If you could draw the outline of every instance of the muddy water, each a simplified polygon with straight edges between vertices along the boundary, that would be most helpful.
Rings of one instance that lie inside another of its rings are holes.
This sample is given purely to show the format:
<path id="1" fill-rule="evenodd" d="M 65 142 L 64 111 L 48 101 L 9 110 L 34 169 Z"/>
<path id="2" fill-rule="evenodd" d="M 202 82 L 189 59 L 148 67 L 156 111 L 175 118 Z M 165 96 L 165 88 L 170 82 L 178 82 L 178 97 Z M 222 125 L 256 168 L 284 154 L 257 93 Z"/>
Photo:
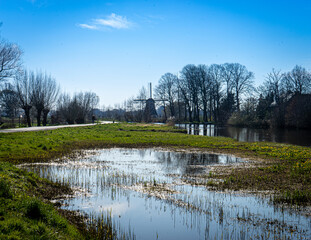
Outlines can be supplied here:
<path id="1" fill-rule="evenodd" d="M 54 181 L 65 182 L 78 191 L 74 197 L 64 200 L 63 208 L 71 210 L 77 210 L 94 216 L 103 214 L 111 216 L 118 233 L 130 232 L 131 237 L 137 239 L 277 239 L 311 239 L 311 218 L 292 211 L 282 209 L 269 204 L 269 200 L 249 195 L 222 193 L 210 191 L 202 185 L 209 181 L 206 177 L 211 167 L 217 165 L 240 164 L 243 160 L 232 156 L 222 155 L 176 152 L 172 152 L 156 149 L 106 149 L 93 152 L 86 156 L 73 159 L 64 159 L 51 163 L 28 165 L 24 165 L 24 167 Z M 199 186 L 192 182 L 201 182 Z"/>

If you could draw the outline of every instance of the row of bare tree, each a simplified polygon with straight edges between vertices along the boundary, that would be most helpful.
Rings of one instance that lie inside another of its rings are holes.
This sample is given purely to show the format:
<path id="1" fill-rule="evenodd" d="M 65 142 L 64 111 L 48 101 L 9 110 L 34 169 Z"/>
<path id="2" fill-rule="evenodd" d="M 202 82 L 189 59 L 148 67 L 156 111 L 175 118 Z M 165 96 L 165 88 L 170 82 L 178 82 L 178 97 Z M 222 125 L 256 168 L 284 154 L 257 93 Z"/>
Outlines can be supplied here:
<path id="1" fill-rule="evenodd" d="M 271 73 L 268 74 L 264 82 L 258 89 L 259 93 L 264 97 L 272 94 L 276 103 L 279 104 L 287 100 L 290 96 L 294 94 L 298 95 L 311 93 L 311 73 L 301 66 L 296 65 L 290 72 L 283 72 L 279 70 L 272 69 Z"/>
<path id="2" fill-rule="evenodd" d="M 19 109 L 23 109 L 28 127 L 32 125 L 31 116 L 34 115 L 38 126 L 47 124 L 48 120 L 48 116 L 51 110 L 56 108 L 57 115 L 59 116 L 59 122 L 67 122 L 68 124 L 77 123 L 84 123 L 91 110 L 98 104 L 99 100 L 98 96 L 92 92 L 83 92 L 74 94 L 72 97 L 67 93 L 60 94 L 60 88 L 55 79 L 46 73 L 29 71 L 23 70 L 21 62 L 21 58 L 22 52 L 17 45 L 2 40 L 0 43 L 0 112 L 13 119 L 17 114 Z"/>
<path id="3" fill-rule="evenodd" d="M 271 121 L 271 109 L 285 104 L 294 96 L 311 93 L 311 73 L 301 66 L 295 66 L 290 72 L 284 72 L 273 70 L 267 76 L 263 84 L 259 87 L 255 89 L 254 82 L 254 74 L 246 69 L 246 67 L 238 63 L 227 63 L 223 64 L 213 64 L 209 66 L 203 65 L 186 65 L 180 72 L 178 76 L 171 73 L 164 74 L 160 79 L 156 89 L 156 98 L 161 99 L 165 114 L 165 120 L 169 117 L 174 117 L 182 121 L 212 121 L 225 124 L 235 111 L 235 117 L 250 112 L 250 106 L 252 106 L 252 114 L 255 119 Z M 284 114 L 278 118 L 286 119 Z"/>
<path id="4" fill-rule="evenodd" d="M 58 100 L 58 106 L 57 110 L 60 115 L 63 116 L 63 117 L 67 124 L 79 123 L 77 124 L 84 123 L 88 115 L 92 114 L 92 110 L 97 106 L 99 102 L 99 98 L 95 93 L 91 92 L 81 92 L 73 95 L 72 97 L 68 94 L 62 94 Z"/>
<path id="5" fill-rule="evenodd" d="M 60 88 L 53 77 L 47 74 L 23 71 L 15 75 L 13 84 L 7 83 L 1 93 L 1 101 L 3 106 L 2 108 L 8 112 L 11 117 L 15 116 L 16 109 L 23 108 L 27 124 L 30 128 L 32 122 L 31 119 L 31 110 L 33 111 L 36 118 L 37 126 L 41 126 L 41 122 L 45 126 L 47 123 L 48 115 L 52 109 L 56 109 L 61 117 L 58 121 L 70 124 L 77 123 L 84 123 L 92 109 L 98 104 L 99 100 L 98 96 L 92 92 L 82 92 L 74 94 L 72 97 L 67 93 L 60 94 Z"/>
<path id="6" fill-rule="evenodd" d="M 160 79 L 156 89 L 156 97 L 162 100 L 162 103 L 165 107 L 165 113 L 166 117 L 179 117 L 184 110 L 183 120 L 199 122 L 201 114 L 204 122 L 213 120 L 218 121 L 234 109 L 240 112 L 242 98 L 247 94 L 254 89 L 253 85 L 254 75 L 252 72 L 248 71 L 246 67 L 238 63 L 227 63 L 223 64 L 214 64 L 209 66 L 205 65 L 197 65 L 190 64 L 185 66 L 180 72 L 179 76 L 169 73 L 164 74 Z M 168 110 L 166 107 L 168 104 Z"/>
<path id="7" fill-rule="evenodd" d="M 17 96 L 19 107 L 24 110 L 27 121 L 28 126 L 31 127 L 30 112 L 31 108 L 34 107 L 36 112 L 37 124 L 39 127 L 41 124 L 41 116 L 43 113 L 43 120 L 42 122 L 44 126 L 47 124 L 47 118 L 48 114 L 56 102 L 60 89 L 55 80 L 50 76 L 46 74 L 23 71 L 15 76 L 13 87 Z"/>

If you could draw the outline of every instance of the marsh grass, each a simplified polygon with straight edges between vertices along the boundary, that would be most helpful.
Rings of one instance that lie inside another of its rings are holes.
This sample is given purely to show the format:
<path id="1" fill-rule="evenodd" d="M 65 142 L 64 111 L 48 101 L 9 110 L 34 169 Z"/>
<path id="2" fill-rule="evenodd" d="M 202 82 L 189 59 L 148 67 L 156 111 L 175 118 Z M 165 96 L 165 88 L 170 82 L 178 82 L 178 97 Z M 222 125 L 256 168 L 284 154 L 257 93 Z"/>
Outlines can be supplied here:
<path id="1" fill-rule="evenodd" d="M 48 201 L 61 195 L 74 194 L 68 186 L 48 181 L 39 177 L 35 174 L 18 168 L 7 162 L 0 162 L 0 239 L 56 239 L 117 239 L 117 232 L 110 215 L 103 215 L 99 217 L 92 216 L 86 221 L 86 217 L 80 216 L 76 216 L 74 212 L 60 210 L 55 207 Z M 132 239 L 125 233 L 119 231 L 118 236 L 123 237 L 120 239 Z"/>
<path id="2" fill-rule="evenodd" d="M 111 215 L 111 211 L 104 211 L 100 214 L 90 214 L 88 217 L 86 228 L 84 232 L 85 233 L 86 239 L 105 240 L 115 240 L 120 239 L 124 240 L 135 239 L 135 237 L 130 228 L 127 232 L 126 232 L 121 229 L 120 227 L 118 228 Z"/>

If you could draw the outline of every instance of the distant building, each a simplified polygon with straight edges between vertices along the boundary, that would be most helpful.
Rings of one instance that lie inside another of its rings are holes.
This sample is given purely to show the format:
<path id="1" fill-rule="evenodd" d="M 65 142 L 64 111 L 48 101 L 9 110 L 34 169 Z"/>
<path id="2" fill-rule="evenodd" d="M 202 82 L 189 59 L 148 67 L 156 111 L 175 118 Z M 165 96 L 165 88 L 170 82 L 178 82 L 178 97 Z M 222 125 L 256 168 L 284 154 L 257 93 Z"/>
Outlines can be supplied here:
<path id="1" fill-rule="evenodd" d="M 146 106 L 144 112 L 144 117 L 146 122 L 150 122 L 154 119 L 157 118 L 157 113 L 155 107 L 155 100 L 151 98 L 150 98 L 146 100 Z"/>

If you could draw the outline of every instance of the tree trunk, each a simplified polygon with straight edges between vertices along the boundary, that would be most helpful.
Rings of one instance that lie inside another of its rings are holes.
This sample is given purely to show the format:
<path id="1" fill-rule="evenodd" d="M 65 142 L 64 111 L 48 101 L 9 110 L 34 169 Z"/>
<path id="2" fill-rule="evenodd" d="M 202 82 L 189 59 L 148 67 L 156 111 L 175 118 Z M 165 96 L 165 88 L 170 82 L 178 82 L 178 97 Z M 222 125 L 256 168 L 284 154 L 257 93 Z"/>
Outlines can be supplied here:
<path id="1" fill-rule="evenodd" d="M 28 127 L 31 127 L 30 111 L 30 110 L 32 106 L 27 105 L 22 107 L 24 109 L 26 117 Z"/>
<path id="2" fill-rule="evenodd" d="M 37 110 L 37 126 L 41 126 L 41 117 L 42 109 L 40 108 L 38 109 Z"/>
<path id="3" fill-rule="evenodd" d="M 174 106 L 174 102 L 170 102 L 170 105 L 171 117 L 175 117 L 175 111 Z"/>
<path id="4" fill-rule="evenodd" d="M 44 127 L 45 126 L 47 125 L 47 117 L 50 110 L 48 109 L 44 109 L 43 112 L 43 123 L 42 121 Z"/>
<path id="5" fill-rule="evenodd" d="M 164 120 L 166 123 L 167 119 L 166 106 L 164 103 Z"/>
<path id="6" fill-rule="evenodd" d="M 190 106 L 188 106 L 189 122 L 192 122 L 192 111 Z"/>
<path id="7" fill-rule="evenodd" d="M 240 106 L 239 95 L 236 91 L 236 101 L 237 111 L 240 112 Z"/>
<path id="8" fill-rule="evenodd" d="M 210 117 L 209 116 L 210 120 L 211 122 L 213 120 L 212 115 L 213 108 L 212 105 L 212 97 L 210 97 L 209 106 L 209 111 L 210 115 L 209 113 Z"/>
<path id="9" fill-rule="evenodd" d="M 206 102 L 204 102 L 203 107 L 203 122 L 206 123 L 208 121 L 207 116 L 207 106 Z"/>

